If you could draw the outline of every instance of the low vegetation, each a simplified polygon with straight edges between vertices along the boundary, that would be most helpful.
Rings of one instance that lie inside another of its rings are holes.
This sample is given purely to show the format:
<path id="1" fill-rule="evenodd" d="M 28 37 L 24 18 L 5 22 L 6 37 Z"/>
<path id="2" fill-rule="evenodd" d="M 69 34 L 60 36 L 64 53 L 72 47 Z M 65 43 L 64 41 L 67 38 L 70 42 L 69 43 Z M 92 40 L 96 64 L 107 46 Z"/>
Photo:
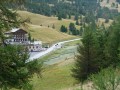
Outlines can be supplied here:
<path id="1" fill-rule="evenodd" d="M 49 90 L 47 89 L 52 90 L 60 90 L 66 88 L 68 88 L 74 86 L 75 79 L 72 77 L 70 73 L 72 72 L 70 71 L 73 65 L 74 64 L 70 63 L 64 65 L 63 63 L 63 66 L 61 62 L 60 64 L 46 67 L 42 73 L 42 78 L 39 78 L 38 80 L 37 76 L 34 76 L 32 83 L 33 85 L 33 90 L 41 90 L 39 89 L 44 90 Z"/>
<path id="2" fill-rule="evenodd" d="M 110 68 L 108 67 L 112 66 L 112 73 L 113 71 L 115 72 L 116 68 L 117 70 L 120 64 L 120 56 L 119 58 L 120 50 L 119 52 L 120 44 L 120 37 L 119 39 L 120 33 L 120 28 L 119 30 L 120 24 L 120 17 L 117 18 L 117 19 L 110 28 L 106 31 L 105 29 L 101 30 L 100 28 L 100 30 L 96 28 L 91 24 L 87 27 L 86 27 L 84 35 L 82 41 L 81 39 L 82 43 L 78 48 L 78 55 L 76 56 L 76 60 L 75 65 L 72 70 L 73 74 L 72 74 L 74 78 L 80 82 L 82 84 L 89 78 L 91 74 L 96 74 L 100 72 L 102 73 L 101 70 L 103 69 Z M 115 87 L 111 85 L 113 85 L 117 84 L 117 79 L 115 74 L 114 73 L 109 76 L 108 76 L 111 81 L 106 83 L 109 85 L 99 84 L 103 82 L 100 82 L 99 79 L 95 87 L 100 88 L 95 90 L 118 90 L 120 89 L 115 89 Z M 98 79 L 101 78 L 101 80 L 103 80 L 101 76 L 104 76 L 98 74 Z M 109 71 L 107 75 L 109 75 L 110 72 Z M 103 81 L 104 83 L 107 81 Z M 111 75 L 113 75 L 113 76 L 112 78 Z M 95 78 L 96 79 L 97 81 L 97 78 Z M 119 83 L 119 80 L 118 81 Z M 108 86 L 110 87 L 107 87 Z"/>
<path id="3" fill-rule="evenodd" d="M 57 42 L 66 40 L 78 38 L 75 36 L 70 35 L 63 33 L 62 33 L 54 29 L 42 26 L 41 28 L 41 26 L 33 25 L 29 24 L 28 29 L 27 31 L 31 33 L 32 37 L 37 40 L 43 41 L 43 43 L 50 43 L 51 44 Z"/>
<path id="4" fill-rule="evenodd" d="M 109 68 L 101 70 L 101 72 L 97 73 L 99 74 L 93 75 L 92 74 L 91 79 L 93 83 L 93 88 L 96 90 L 119 90 L 120 88 L 119 84 L 120 86 L 120 81 L 119 70 L 118 71 L 119 68 L 118 66 L 118 69 L 114 69 L 113 67 L 109 67 Z"/>
<path id="5" fill-rule="evenodd" d="M 17 3 L 21 4 L 22 3 L 21 0 L 14 0 L 14 2 L 11 0 L 3 0 L 5 1 L 0 0 L 0 32 L 0 40 L 2 44 L 1 46 L 0 44 L 0 89 L 3 90 L 9 90 L 15 88 L 17 89 L 30 90 L 32 89 L 30 82 L 31 77 L 36 73 L 39 75 L 41 71 L 41 67 L 39 63 L 38 65 L 37 61 L 29 62 L 31 63 L 26 63 L 28 58 L 29 58 L 28 52 L 22 47 L 18 45 L 19 46 L 10 45 L 6 44 L 5 41 L 6 37 L 4 36 L 4 32 L 8 30 L 13 27 L 17 27 L 21 25 L 19 24 L 23 24 L 24 20 L 23 22 L 20 18 L 18 20 L 18 15 L 14 12 L 13 12 L 7 8 L 6 7 L 5 3 L 19 4 Z"/>
<path id="6" fill-rule="evenodd" d="M 5 1 L 0 0 L 0 9 L 1 13 L 0 24 L 0 40 L 2 44 L 0 47 L 0 85 L 1 90 L 9 90 L 15 88 L 15 89 L 32 90 L 56 90 L 63 89 L 61 90 L 67 89 L 74 90 L 74 87 L 82 90 L 82 86 L 88 90 L 85 81 L 89 84 L 88 86 L 92 88 L 91 90 L 95 89 L 100 90 L 119 90 L 120 79 L 119 75 L 120 59 L 120 17 L 116 19 L 113 23 L 108 19 L 114 19 L 114 16 L 119 14 L 116 10 L 109 10 L 109 8 L 103 7 L 105 8 L 98 7 L 99 3 L 97 3 L 97 0 L 89 1 L 91 0 L 75 0 L 75 2 L 69 2 L 68 6 L 71 5 L 75 5 L 76 7 L 72 9 L 74 10 L 77 6 L 79 13 L 74 13 L 75 11 L 71 11 L 68 15 L 73 12 L 76 21 L 69 19 L 63 19 L 65 14 L 62 9 L 58 9 L 58 16 L 60 15 L 59 21 L 57 17 L 48 17 L 41 15 L 31 13 L 24 11 L 18 11 L 19 15 L 24 19 L 29 17 L 31 20 L 31 22 L 25 24 L 28 26 L 28 30 L 35 39 L 41 40 L 45 43 L 52 43 L 64 40 L 70 39 L 77 38 L 76 36 L 69 35 L 59 32 L 61 26 L 64 25 L 64 29 L 69 27 L 73 35 L 77 35 L 73 30 L 77 31 L 76 27 L 80 29 L 79 23 L 78 20 L 79 14 L 85 14 L 85 19 L 81 18 L 85 24 L 81 23 L 84 27 L 80 28 L 83 31 L 82 41 L 79 45 L 77 49 L 78 52 L 76 54 L 76 46 L 79 42 L 73 42 L 67 43 L 60 49 L 51 53 L 39 60 L 39 62 L 44 61 L 49 62 L 51 58 L 53 59 L 57 57 L 60 60 L 59 63 L 54 63 L 50 65 L 45 62 L 43 68 L 41 69 L 42 65 L 36 61 L 26 63 L 28 58 L 28 53 L 22 48 L 15 46 L 7 45 L 5 42 L 5 37 L 3 33 L 13 27 L 18 27 L 23 24 L 23 20 L 19 19 L 18 21 L 18 16 L 15 11 L 14 13 L 10 10 L 6 8 L 6 4 L 9 5 L 6 1 L 12 2 L 12 0 L 6 0 Z M 99 27 L 95 24 L 99 17 L 105 18 L 105 22 L 107 25 L 109 21 L 112 25 L 107 29 L 103 24 Z M 66 6 L 66 3 L 60 1 L 60 3 L 54 2 L 63 6 L 62 8 Z M 12 3 L 17 5 L 22 4 L 21 0 L 16 1 L 18 2 Z M 70 55 L 66 58 L 63 58 L 65 54 Z M 38 78 L 41 74 L 42 69 L 42 78 Z M 76 83 L 80 83 L 77 86 Z M 44 10 L 46 8 L 41 8 Z M 62 13 L 62 18 L 60 17 Z M 62 56 L 62 59 L 59 58 Z M 113 6 L 116 4 L 112 4 Z M 65 10 L 69 8 L 64 9 Z M 56 7 L 55 10 L 56 12 Z"/>
<path id="7" fill-rule="evenodd" d="M 30 22 L 32 22 L 28 24 L 27 22 L 26 25 L 27 28 L 24 28 L 29 32 L 30 32 L 32 36 L 34 39 L 43 41 L 43 43 L 51 43 L 49 44 L 54 43 L 60 41 L 72 39 L 77 38 L 76 36 L 68 35 L 67 33 L 63 33 L 59 31 L 61 26 L 62 25 L 66 25 L 64 26 L 69 27 L 70 22 L 76 23 L 74 22 L 76 21 L 70 20 L 65 19 L 61 21 L 56 20 L 58 19 L 54 17 L 49 17 L 41 15 L 35 14 L 25 11 L 18 11 L 18 12 L 23 19 L 30 18 Z M 75 27 L 79 28 L 81 27 L 77 26 Z M 54 29 L 53 27 L 54 24 Z"/>
<path id="8" fill-rule="evenodd" d="M 37 75 L 33 75 L 35 76 L 31 79 L 34 81 L 30 82 L 33 84 L 33 89 L 36 90 L 40 90 L 38 89 L 44 90 L 48 90 L 46 89 L 53 90 L 65 90 L 63 89 L 67 90 L 69 90 L 67 89 L 71 87 L 71 88 L 74 87 L 77 81 L 71 76 L 71 70 L 74 65 L 73 62 L 74 64 L 74 56 L 72 57 L 68 56 L 70 57 L 67 57 L 68 59 L 65 58 L 62 59 L 55 64 L 53 65 L 47 66 L 49 65 L 45 65 L 42 73 L 42 78 L 39 78 L 38 80 Z M 79 40 L 77 41 L 70 42 L 65 44 L 63 48 L 53 52 L 44 57 L 39 60 L 42 61 L 47 61 L 45 60 L 49 61 L 50 59 L 55 57 L 58 58 L 59 58 L 62 52 L 63 56 L 63 58 L 65 53 L 70 53 L 72 52 L 69 52 L 69 48 L 69 47 L 74 46 L 75 46 L 80 42 Z M 74 51 L 73 52 L 73 53 L 77 51 L 76 50 L 75 48 L 71 49 L 70 50 Z M 79 86 L 77 84 L 77 86 L 75 88 Z"/>
<path id="9" fill-rule="evenodd" d="M 56 18 L 58 17 L 50 17 L 42 15 L 29 12 L 25 11 L 17 11 L 18 14 L 24 19 L 29 18 L 31 23 L 31 24 L 40 26 L 52 28 L 54 24 L 56 30 L 58 30 L 59 31 L 61 26 L 64 25 L 67 27 L 68 27 L 70 23 L 75 23 L 75 21 L 73 20 L 68 19 L 64 19 L 60 21 Z M 78 24 L 76 27 L 79 28 Z"/>

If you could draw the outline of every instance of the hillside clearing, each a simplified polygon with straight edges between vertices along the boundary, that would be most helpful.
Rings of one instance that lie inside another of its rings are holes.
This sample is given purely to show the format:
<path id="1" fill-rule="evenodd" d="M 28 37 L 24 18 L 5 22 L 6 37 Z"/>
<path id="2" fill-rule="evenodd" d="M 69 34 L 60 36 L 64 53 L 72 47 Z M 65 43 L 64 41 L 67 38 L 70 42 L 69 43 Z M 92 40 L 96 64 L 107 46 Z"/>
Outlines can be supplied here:
<path id="1" fill-rule="evenodd" d="M 113 23 L 113 19 L 112 21 L 110 18 L 108 23 L 105 23 L 105 19 L 101 18 L 99 18 L 97 24 L 99 26 L 101 26 L 103 23 L 105 27 L 107 28 Z"/>
<path id="2" fill-rule="evenodd" d="M 44 43 L 50 43 L 50 44 L 61 41 L 72 39 L 76 38 L 78 37 L 71 35 L 66 34 L 68 33 L 61 33 L 59 30 L 61 26 L 61 25 L 65 25 L 67 28 L 71 22 L 74 23 L 76 22 L 73 20 L 64 19 L 60 21 L 56 19 L 58 18 L 56 17 L 49 17 L 38 14 L 30 13 L 32 12 L 22 11 L 17 11 L 17 13 L 22 17 L 20 18 L 25 19 L 29 18 L 31 23 L 28 24 L 28 23 L 25 24 L 29 27 L 25 28 L 28 32 L 30 32 L 32 36 L 35 40 L 39 40 L 43 42 Z M 53 24 L 55 27 L 55 29 L 52 28 Z M 77 28 L 80 28 L 80 26 L 77 26 Z"/>
<path id="3" fill-rule="evenodd" d="M 30 18 L 30 22 L 32 22 L 26 25 L 28 25 L 28 29 L 27 31 L 31 33 L 31 34 L 34 39 L 43 41 L 43 43 L 51 43 L 49 44 L 61 41 L 66 40 L 77 38 L 76 36 L 69 35 L 66 33 L 67 34 L 63 33 L 62 33 L 58 30 L 60 30 L 61 25 L 65 25 L 68 29 L 70 23 L 73 22 L 71 23 L 75 23 L 75 21 L 74 20 L 66 19 L 61 20 L 57 20 L 57 17 L 48 17 L 43 15 L 31 13 L 32 12 L 22 11 L 17 11 L 18 13 L 22 18 L 23 19 Z M 109 23 L 105 23 L 105 20 L 101 18 L 99 19 L 97 24 L 99 25 L 103 25 L 101 24 L 104 23 L 105 27 L 109 27 L 110 24 L 111 26 L 112 20 L 109 20 Z M 81 29 L 79 28 L 81 27 L 76 25 L 77 29 Z M 53 24 L 55 27 L 55 29 L 52 28 Z"/>
<path id="4" fill-rule="evenodd" d="M 64 26 L 68 27 L 70 23 L 75 23 L 75 21 L 74 20 L 66 19 L 58 20 L 57 17 L 48 17 L 43 15 L 31 13 L 32 12 L 22 11 L 17 11 L 18 14 L 24 19 L 29 18 L 31 22 L 31 24 L 40 26 L 41 25 L 46 27 L 50 26 L 48 27 L 52 27 L 54 25 L 56 30 L 60 30 L 61 25 L 66 25 Z M 80 26 L 77 26 L 76 24 L 76 26 L 79 30 Z"/>
<path id="5" fill-rule="evenodd" d="M 70 35 L 63 33 L 62 33 L 54 29 L 42 26 L 34 25 L 30 24 L 26 24 L 28 25 L 28 29 L 26 29 L 27 31 L 31 33 L 32 37 L 37 40 L 41 40 L 43 43 L 51 43 L 49 44 L 54 43 L 60 41 L 72 39 L 76 38 L 78 37 Z"/>
<path id="6" fill-rule="evenodd" d="M 73 87 L 76 82 L 76 81 L 71 75 L 71 70 L 74 64 L 73 65 L 74 61 L 74 57 L 72 57 L 66 60 L 65 58 L 58 63 L 57 64 L 46 66 L 45 64 L 42 74 L 43 77 L 41 78 L 37 78 L 37 76 L 35 75 L 32 82 L 31 82 L 33 85 L 33 90 L 60 90 L 66 88 Z M 74 41 L 69 43 L 68 43 L 63 46 L 66 48 L 63 48 L 59 50 L 53 52 L 43 58 L 45 60 L 56 57 L 60 55 L 61 55 L 62 52 L 64 55 L 66 50 L 69 54 L 71 52 L 67 51 L 69 50 L 67 47 L 70 47 L 75 45 L 81 41 Z M 76 52 L 76 49 L 75 50 Z M 41 62 L 41 59 L 40 60 Z"/>
<path id="7" fill-rule="evenodd" d="M 115 1 L 117 0 L 109 0 L 109 2 L 108 4 L 107 2 L 108 0 L 102 0 L 104 1 L 100 2 L 100 5 L 103 7 L 107 7 L 112 10 L 113 9 L 119 10 L 117 11 L 120 12 L 120 4 Z M 118 4 L 118 5 L 117 9 L 116 7 L 117 6 L 112 7 L 112 5 L 114 2 L 116 6 Z"/>
<path id="8" fill-rule="evenodd" d="M 57 90 L 65 88 L 68 88 L 74 86 L 75 81 L 73 77 L 71 75 L 71 71 L 73 64 L 71 62 L 73 62 L 73 58 L 72 60 L 69 60 L 69 63 L 65 64 L 62 64 L 62 61 L 61 64 L 50 66 L 49 66 L 46 68 L 44 70 L 42 74 L 43 77 L 41 78 L 37 78 L 36 74 L 35 77 L 34 77 L 32 82 L 33 86 L 33 90 Z"/>

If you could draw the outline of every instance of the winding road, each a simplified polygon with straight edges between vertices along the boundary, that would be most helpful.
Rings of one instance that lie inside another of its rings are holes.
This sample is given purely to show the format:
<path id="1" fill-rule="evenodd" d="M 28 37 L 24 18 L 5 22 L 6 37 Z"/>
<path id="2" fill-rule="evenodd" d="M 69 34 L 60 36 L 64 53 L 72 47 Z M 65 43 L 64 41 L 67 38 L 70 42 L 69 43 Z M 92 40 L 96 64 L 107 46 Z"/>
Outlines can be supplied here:
<path id="1" fill-rule="evenodd" d="M 42 57 L 53 51 L 54 51 L 62 47 L 63 44 L 74 41 L 80 40 L 81 38 L 78 39 L 68 40 L 67 41 L 59 42 L 55 44 L 54 43 L 51 47 L 44 51 L 36 53 L 33 55 L 30 54 L 30 57 L 27 62 L 29 62 Z"/>

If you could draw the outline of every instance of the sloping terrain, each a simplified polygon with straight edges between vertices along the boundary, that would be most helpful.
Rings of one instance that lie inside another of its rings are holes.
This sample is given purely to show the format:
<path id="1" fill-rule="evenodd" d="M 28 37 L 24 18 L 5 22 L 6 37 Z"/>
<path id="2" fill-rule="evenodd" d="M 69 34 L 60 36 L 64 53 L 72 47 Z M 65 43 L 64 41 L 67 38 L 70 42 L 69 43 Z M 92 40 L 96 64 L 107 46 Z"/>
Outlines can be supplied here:
<path id="1" fill-rule="evenodd" d="M 59 30 L 61 26 L 61 25 L 65 25 L 67 27 L 69 26 L 70 22 L 76 23 L 74 22 L 76 21 L 64 19 L 60 21 L 56 19 L 58 18 L 54 17 L 49 17 L 37 14 L 32 13 L 25 11 L 18 11 L 18 13 L 22 18 L 23 19 L 30 18 L 30 22 L 29 25 L 27 22 L 27 26 L 28 26 L 26 30 L 31 33 L 31 34 L 34 39 L 43 41 L 43 43 L 51 43 L 60 41 L 65 40 L 76 38 L 78 37 L 70 35 L 63 33 L 62 34 Z M 53 24 L 55 27 L 55 29 L 52 28 Z M 79 26 L 78 27 L 79 29 Z"/>
<path id="2" fill-rule="evenodd" d="M 65 40 L 76 38 L 75 36 L 70 35 L 63 33 L 60 32 L 54 29 L 43 26 L 34 25 L 30 24 L 28 24 L 28 30 L 27 31 L 31 33 L 31 34 L 34 39 L 43 41 L 43 43 L 52 43 L 60 41 Z"/>
<path id="3" fill-rule="evenodd" d="M 99 4 L 103 7 L 108 7 L 110 9 L 117 9 L 119 13 L 120 11 L 120 5 L 117 1 L 116 3 L 116 0 L 104 0 Z M 108 1 L 110 2 L 107 2 Z M 116 5 L 113 5 L 114 4 Z"/>
<path id="4" fill-rule="evenodd" d="M 56 30 L 59 30 L 61 26 L 61 25 L 65 25 L 67 28 L 71 22 L 74 23 L 76 22 L 74 20 L 66 19 L 58 20 L 57 17 L 48 17 L 43 15 L 31 13 L 32 12 L 22 11 L 18 11 L 18 12 L 23 19 L 29 18 L 32 24 L 35 25 L 49 27 L 47 26 L 52 27 L 54 25 Z M 78 27 L 79 29 L 79 26 L 75 26 Z"/>

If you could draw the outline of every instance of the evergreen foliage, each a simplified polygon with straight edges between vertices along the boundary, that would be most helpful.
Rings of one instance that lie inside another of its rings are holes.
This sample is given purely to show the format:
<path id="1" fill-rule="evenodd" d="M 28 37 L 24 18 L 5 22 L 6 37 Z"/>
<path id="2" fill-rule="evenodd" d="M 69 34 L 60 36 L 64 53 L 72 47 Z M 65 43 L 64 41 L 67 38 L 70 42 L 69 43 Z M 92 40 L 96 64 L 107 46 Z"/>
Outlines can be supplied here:
<path id="1" fill-rule="evenodd" d="M 62 16 L 60 15 L 58 15 L 58 20 L 62 20 Z"/>
<path id="2" fill-rule="evenodd" d="M 83 27 L 80 27 L 80 33 L 79 31 L 80 36 L 82 36 L 84 31 Z"/>
<path id="3" fill-rule="evenodd" d="M 28 40 L 31 41 L 32 40 L 31 35 L 29 32 L 28 36 Z"/>
<path id="4" fill-rule="evenodd" d="M 23 4 L 24 0 L 0 0 L 0 40 L 2 44 L 0 47 L 0 86 L 1 90 L 10 90 L 12 88 L 27 90 L 32 90 L 32 85 L 30 85 L 30 79 L 33 75 L 34 73 L 38 73 L 37 74 L 41 72 L 41 67 L 42 65 L 37 63 L 37 61 L 29 62 L 28 61 L 29 55 L 26 48 L 21 46 L 14 46 L 8 45 L 5 43 L 5 39 L 4 32 L 8 30 L 9 30 L 14 27 L 18 27 L 22 24 L 28 20 L 22 21 L 20 18 L 16 13 L 16 12 L 11 11 L 10 9 L 6 8 L 6 4 L 10 3 L 15 4 Z"/>
<path id="5" fill-rule="evenodd" d="M 80 44 L 79 46 L 77 50 L 78 50 L 78 53 L 76 57 L 76 61 L 75 66 L 72 70 L 73 74 L 72 74 L 78 81 L 83 82 L 92 74 L 97 73 L 102 69 L 107 68 L 111 66 L 113 66 L 115 68 L 120 65 L 120 28 L 119 30 L 120 24 L 120 18 L 117 18 L 117 19 L 107 31 L 105 28 L 101 28 L 99 29 L 96 27 L 94 27 L 94 23 L 92 23 L 86 28 L 85 28 L 83 37 L 82 42 L 81 46 Z"/>
<path id="6" fill-rule="evenodd" d="M 55 25 L 53 24 L 52 28 L 55 29 Z"/>
<path id="7" fill-rule="evenodd" d="M 71 35 L 76 35 L 76 28 L 74 23 L 70 23 L 69 26 L 69 31 L 73 34 Z"/>
<path id="8" fill-rule="evenodd" d="M 26 0 L 26 2 L 23 7 L 22 9 L 24 9 L 31 12 L 40 14 L 48 16 L 52 16 L 50 15 L 56 16 L 54 15 L 58 16 L 58 14 L 60 14 L 62 18 L 67 18 L 67 16 L 75 15 L 74 16 L 76 17 L 73 19 L 78 20 L 79 16 L 79 15 L 83 15 L 85 16 L 90 13 L 98 18 L 105 18 L 105 20 L 108 16 L 108 19 L 113 19 L 113 17 L 118 15 L 119 14 L 117 10 L 111 10 L 107 8 L 102 8 L 100 5 L 100 3 L 98 3 L 98 0 L 76 0 L 72 1 L 74 0 L 70 1 L 72 0 L 68 1 L 71 3 L 66 2 L 66 0 L 59 0 L 61 1 L 55 0 Z M 13 8 L 13 7 L 15 8 L 19 5 L 12 5 L 12 6 L 8 4 L 9 7 Z M 118 0 L 117 0 L 118 2 L 120 1 Z M 88 16 L 87 16 L 88 18 L 90 17 Z"/>
<path id="9" fill-rule="evenodd" d="M 98 72 L 100 68 L 99 66 L 98 57 L 97 59 L 98 54 L 97 52 L 98 46 L 97 39 L 95 37 L 94 33 L 92 33 L 92 30 L 90 26 L 86 28 L 85 29 L 84 35 L 82 41 L 82 45 L 79 46 L 77 50 L 78 50 L 78 55 L 76 57 L 76 61 L 75 66 L 72 70 L 73 74 L 71 75 L 77 79 L 77 80 L 82 82 L 87 79 L 90 74 Z"/>
<path id="10" fill-rule="evenodd" d="M 78 14 L 76 14 L 74 20 L 76 20 L 76 22 L 79 18 Z"/>
<path id="11" fill-rule="evenodd" d="M 76 21 L 76 25 L 79 25 L 79 21 L 77 19 Z"/>
<path id="12" fill-rule="evenodd" d="M 120 18 L 117 18 L 117 21 L 110 27 L 109 34 L 107 40 L 107 42 L 105 48 L 106 59 L 108 60 L 108 65 L 112 65 L 116 67 L 120 62 L 119 54 L 120 54 L 119 48 L 120 46 L 120 27 L 119 29 L 120 25 Z"/>
<path id="13" fill-rule="evenodd" d="M 33 74 L 37 72 L 39 74 L 41 70 L 40 67 L 40 65 L 38 65 L 37 61 L 33 62 L 27 63 L 28 62 L 27 60 L 29 57 L 27 52 L 23 50 L 25 49 L 24 48 L 17 46 L 11 46 L 9 45 L 5 47 L 1 46 L 0 47 L 0 58 L 1 56 L 0 61 L 0 88 L 3 90 L 9 90 L 14 87 L 15 88 L 27 90 L 32 90 L 32 88 L 29 82 L 30 82 L 30 78 L 34 75 Z"/>
<path id="14" fill-rule="evenodd" d="M 67 29 L 63 24 L 60 29 L 61 32 L 67 33 Z"/>
<path id="15" fill-rule="evenodd" d="M 97 74 L 91 76 L 91 79 L 93 83 L 93 88 L 91 89 L 100 90 L 119 90 L 120 81 L 120 77 L 117 69 L 112 68 L 114 67 L 109 67 L 109 68 L 101 70 L 102 71 Z"/>

